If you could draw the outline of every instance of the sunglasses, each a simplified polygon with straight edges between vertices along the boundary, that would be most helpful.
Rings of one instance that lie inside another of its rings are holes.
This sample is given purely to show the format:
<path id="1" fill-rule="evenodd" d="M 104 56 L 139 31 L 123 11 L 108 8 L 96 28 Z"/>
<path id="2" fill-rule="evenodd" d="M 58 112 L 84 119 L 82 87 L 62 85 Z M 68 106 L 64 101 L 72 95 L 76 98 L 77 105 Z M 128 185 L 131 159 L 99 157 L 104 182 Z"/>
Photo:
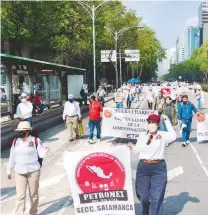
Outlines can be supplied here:
<path id="1" fill-rule="evenodd" d="M 147 145 L 148 145 L 152 142 L 153 136 L 154 135 L 150 135 L 148 140 Z"/>
<path id="2" fill-rule="evenodd" d="M 23 99 L 28 98 L 26 96 L 22 96 L 21 99 Z"/>

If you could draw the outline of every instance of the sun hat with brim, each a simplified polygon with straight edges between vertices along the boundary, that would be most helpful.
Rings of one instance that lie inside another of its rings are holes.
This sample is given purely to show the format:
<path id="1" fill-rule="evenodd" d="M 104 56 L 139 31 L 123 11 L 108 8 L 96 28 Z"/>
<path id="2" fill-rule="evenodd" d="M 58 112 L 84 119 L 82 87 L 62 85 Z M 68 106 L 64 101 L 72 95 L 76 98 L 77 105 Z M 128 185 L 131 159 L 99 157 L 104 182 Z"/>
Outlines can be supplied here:
<path id="1" fill-rule="evenodd" d="M 158 122 L 160 122 L 160 117 L 159 116 L 155 114 L 151 114 L 151 116 L 150 114 L 147 120 L 147 121 L 152 120 Z"/>
<path id="2" fill-rule="evenodd" d="M 21 121 L 21 123 L 20 121 L 18 125 L 16 130 L 15 128 L 15 131 L 21 131 L 32 130 L 32 128 L 29 122 L 25 121 Z"/>

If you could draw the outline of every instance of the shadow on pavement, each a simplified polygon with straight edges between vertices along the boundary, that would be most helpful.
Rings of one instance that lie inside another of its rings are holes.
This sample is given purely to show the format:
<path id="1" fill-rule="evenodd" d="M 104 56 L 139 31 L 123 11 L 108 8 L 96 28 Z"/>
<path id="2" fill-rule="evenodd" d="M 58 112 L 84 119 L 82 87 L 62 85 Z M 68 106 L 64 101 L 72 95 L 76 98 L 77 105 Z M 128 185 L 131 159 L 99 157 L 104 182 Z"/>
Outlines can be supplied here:
<path id="1" fill-rule="evenodd" d="M 16 187 L 5 187 L 7 188 L 2 188 L 0 189 L 1 197 L 2 198 L 1 201 L 3 201 L 8 198 L 9 198 L 14 195 L 16 194 Z"/>
<path id="2" fill-rule="evenodd" d="M 195 203 L 199 203 L 201 201 L 198 198 L 189 196 L 189 193 L 187 192 L 183 192 L 178 195 L 170 196 L 165 198 L 164 202 L 164 206 L 165 214 L 168 215 L 174 215 L 178 214 L 183 211 L 184 206 L 189 202 Z"/>
<path id="3" fill-rule="evenodd" d="M 38 214 L 40 215 L 44 215 L 56 212 L 60 210 L 61 208 L 62 210 L 62 208 L 66 202 L 70 197 L 71 196 L 65 196 L 65 197 L 57 199 L 53 201 L 47 202 L 43 204 L 40 204 L 40 207 L 43 206 L 50 204 L 50 206 L 40 213 Z M 73 203 L 73 201 L 70 201 L 72 202 L 68 205 L 66 206 L 68 207 L 72 205 Z"/>
<path id="4" fill-rule="evenodd" d="M 187 192 L 183 192 L 178 195 L 170 196 L 169 196 L 164 199 L 164 214 L 167 215 L 176 215 L 182 212 L 185 205 L 189 202 L 195 203 L 199 203 L 201 201 L 198 198 L 189 196 L 189 193 Z M 136 215 L 141 215 L 142 213 L 142 208 L 141 203 L 135 203 L 135 207 Z"/>

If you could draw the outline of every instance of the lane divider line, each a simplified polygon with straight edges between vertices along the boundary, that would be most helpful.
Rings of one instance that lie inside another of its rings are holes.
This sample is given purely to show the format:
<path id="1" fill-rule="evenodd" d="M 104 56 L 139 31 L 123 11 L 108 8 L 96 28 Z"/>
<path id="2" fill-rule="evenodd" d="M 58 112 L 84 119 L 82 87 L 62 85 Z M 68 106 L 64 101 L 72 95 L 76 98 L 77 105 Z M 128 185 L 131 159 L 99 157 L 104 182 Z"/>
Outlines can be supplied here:
<path id="1" fill-rule="evenodd" d="M 195 154 L 197 159 L 199 162 L 207 177 L 208 177 L 208 171 L 203 162 L 198 153 L 196 149 L 191 142 L 190 145 L 192 149 Z"/>

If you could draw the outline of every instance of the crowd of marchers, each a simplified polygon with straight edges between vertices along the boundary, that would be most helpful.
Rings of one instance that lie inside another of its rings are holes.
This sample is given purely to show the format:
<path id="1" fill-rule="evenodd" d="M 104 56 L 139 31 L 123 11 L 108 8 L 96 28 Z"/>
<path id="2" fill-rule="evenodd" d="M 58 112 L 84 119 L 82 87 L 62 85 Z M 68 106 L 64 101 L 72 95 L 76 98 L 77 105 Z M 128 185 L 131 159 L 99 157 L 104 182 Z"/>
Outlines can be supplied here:
<path id="1" fill-rule="evenodd" d="M 128 144 L 127 146 L 139 154 L 139 160 L 136 178 L 136 193 L 142 204 L 144 215 L 163 215 L 163 202 L 167 181 L 167 171 L 165 159 L 165 148 L 176 139 L 176 131 L 175 126 L 179 124 L 182 136 L 182 146 L 186 147 L 190 142 L 190 134 L 194 111 L 198 116 L 202 116 L 201 110 L 203 106 L 203 94 L 200 85 L 194 85 L 191 94 L 197 100 L 198 106 L 198 110 L 195 106 L 188 98 L 188 94 L 190 94 L 189 87 L 183 83 L 176 82 L 163 86 L 159 86 L 140 84 L 125 84 L 114 93 L 114 97 L 115 107 L 121 109 L 125 108 L 130 109 L 133 103 L 147 97 L 147 105 L 150 110 L 157 110 L 159 114 L 152 114 L 147 118 L 148 128 L 148 132 L 140 136 L 135 146 Z M 29 213 L 32 215 L 36 215 L 38 210 L 38 194 L 40 175 L 40 171 L 42 164 L 42 160 L 46 155 L 49 150 L 49 146 L 42 146 L 40 138 L 34 132 L 32 126 L 32 112 L 34 108 L 29 98 L 23 93 L 20 98 L 21 102 L 17 108 L 18 116 L 21 120 L 16 130 L 18 136 L 14 140 L 11 148 L 7 171 L 9 180 L 12 178 L 12 171 L 14 168 L 16 187 L 16 198 L 17 202 L 16 206 L 15 215 L 24 215 L 25 207 L 26 190 L 28 185 L 31 205 Z M 99 143 L 101 136 L 101 113 L 103 109 L 106 93 L 104 87 L 100 86 L 96 94 L 91 95 L 88 99 L 85 88 L 80 92 L 85 100 L 89 99 L 88 103 L 89 117 L 89 126 L 90 130 L 89 139 L 90 144 Z M 65 103 L 62 117 L 68 132 L 70 142 L 80 138 L 78 126 L 82 121 L 82 117 L 79 103 L 75 99 L 73 95 L 69 94 L 68 99 Z M 95 126 L 97 131 L 97 137 L 95 142 L 94 135 L 94 130 Z M 40 105 L 37 93 L 35 103 Z"/>

